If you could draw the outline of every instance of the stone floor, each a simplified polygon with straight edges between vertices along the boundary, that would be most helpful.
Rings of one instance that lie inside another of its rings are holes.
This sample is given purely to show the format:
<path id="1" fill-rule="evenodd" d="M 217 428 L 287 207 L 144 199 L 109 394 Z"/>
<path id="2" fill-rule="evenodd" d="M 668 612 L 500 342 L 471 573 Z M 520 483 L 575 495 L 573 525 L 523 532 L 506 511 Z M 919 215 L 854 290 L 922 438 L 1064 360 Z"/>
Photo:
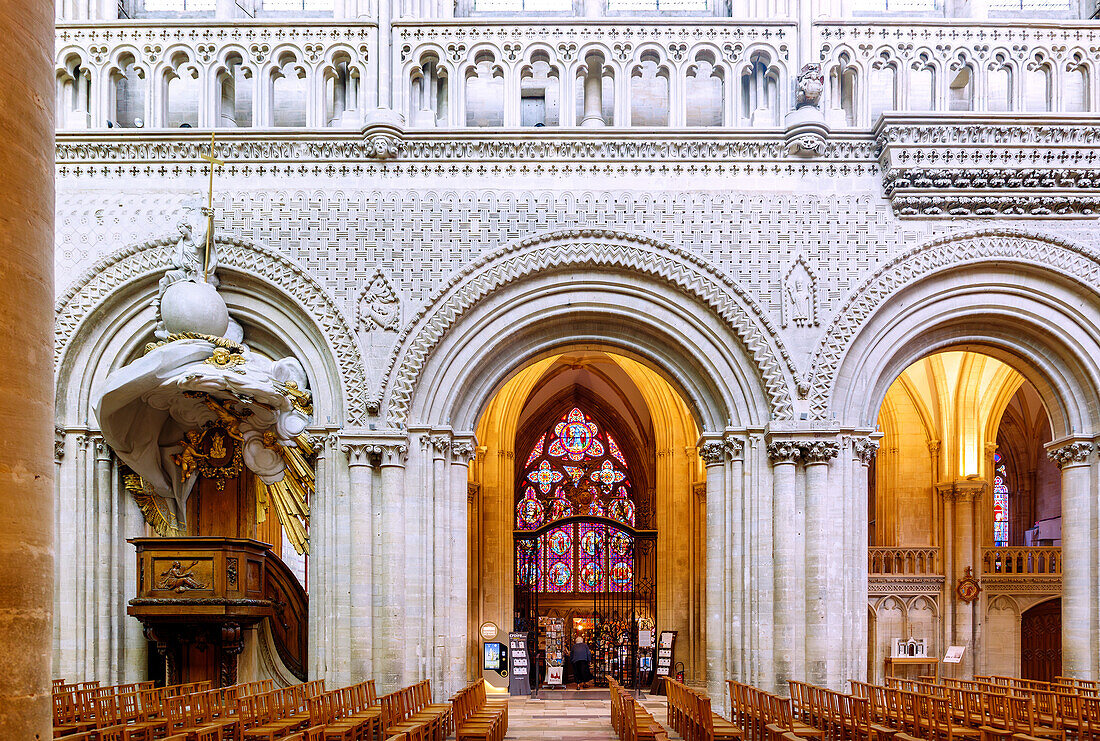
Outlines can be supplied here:
<path id="1" fill-rule="evenodd" d="M 586 699 L 549 699 L 511 698 L 509 709 L 509 731 L 506 739 L 520 741 L 612 741 L 617 738 L 610 724 L 610 704 L 608 700 Z M 643 697 L 639 701 L 662 725 L 666 720 L 666 701 L 664 697 Z M 680 739 L 677 735 L 670 734 L 670 739 Z"/>

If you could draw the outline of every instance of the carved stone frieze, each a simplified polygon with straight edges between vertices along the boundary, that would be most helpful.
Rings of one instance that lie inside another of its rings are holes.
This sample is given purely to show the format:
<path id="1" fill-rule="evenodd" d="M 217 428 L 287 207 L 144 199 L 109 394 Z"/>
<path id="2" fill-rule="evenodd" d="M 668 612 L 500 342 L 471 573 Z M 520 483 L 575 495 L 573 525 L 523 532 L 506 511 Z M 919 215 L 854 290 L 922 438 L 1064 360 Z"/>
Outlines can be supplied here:
<path id="1" fill-rule="evenodd" d="M 922 594 L 929 595 L 940 594 L 945 580 L 945 576 L 939 575 L 869 575 L 868 580 L 868 595 L 873 596 L 898 595 L 915 595 Z"/>
<path id="2" fill-rule="evenodd" d="M 1062 575 L 1038 575 L 1012 576 L 983 574 L 981 580 L 982 585 L 988 597 L 994 594 L 1016 594 L 1039 595 L 1044 594 L 1057 595 L 1062 593 Z"/>
<path id="3" fill-rule="evenodd" d="M 1100 215 L 1100 182 L 1096 164 L 1100 155 L 1100 128 L 1094 120 L 1066 114 L 1049 114 L 1034 120 L 1020 120 L 1016 114 L 992 115 L 984 121 L 953 114 L 885 114 L 875 131 L 885 194 L 900 217 L 1031 217 L 1092 217 Z"/>

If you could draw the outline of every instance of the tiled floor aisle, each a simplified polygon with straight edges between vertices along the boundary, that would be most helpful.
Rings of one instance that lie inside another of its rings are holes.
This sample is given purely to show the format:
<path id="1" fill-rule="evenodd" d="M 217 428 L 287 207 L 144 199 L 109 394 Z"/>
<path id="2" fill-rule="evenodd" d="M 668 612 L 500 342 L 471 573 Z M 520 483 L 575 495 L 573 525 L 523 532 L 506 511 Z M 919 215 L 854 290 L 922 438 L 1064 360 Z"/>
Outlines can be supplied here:
<path id="1" fill-rule="evenodd" d="M 521 698 L 511 698 L 509 712 L 509 732 L 506 738 L 510 740 L 523 741 L 612 741 L 616 738 L 610 724 L 610 703 L 606 700 L 545 700 Z M 641 703 L 659 721 L 664 723 L 666 719 L 665 697 L 644 698 Z M 680 738 L 670 734 L 670 738 Z"/>

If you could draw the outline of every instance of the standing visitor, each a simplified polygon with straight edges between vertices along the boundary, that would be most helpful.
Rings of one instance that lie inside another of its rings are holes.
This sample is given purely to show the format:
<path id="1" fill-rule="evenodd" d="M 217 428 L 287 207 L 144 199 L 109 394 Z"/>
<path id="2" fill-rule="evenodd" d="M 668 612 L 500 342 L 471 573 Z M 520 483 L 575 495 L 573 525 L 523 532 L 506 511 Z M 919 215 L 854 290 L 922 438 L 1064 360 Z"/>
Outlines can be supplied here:
<path id="1" fill-rule="evenodd" d="M 590 669 L 591 654 L 582 636 L 578 635 L 571 654 L 571 660 L 573 667 L 573 673 L 579 688 L 585 688 L 589 686 L 592 681 L 592 675 Z"/>

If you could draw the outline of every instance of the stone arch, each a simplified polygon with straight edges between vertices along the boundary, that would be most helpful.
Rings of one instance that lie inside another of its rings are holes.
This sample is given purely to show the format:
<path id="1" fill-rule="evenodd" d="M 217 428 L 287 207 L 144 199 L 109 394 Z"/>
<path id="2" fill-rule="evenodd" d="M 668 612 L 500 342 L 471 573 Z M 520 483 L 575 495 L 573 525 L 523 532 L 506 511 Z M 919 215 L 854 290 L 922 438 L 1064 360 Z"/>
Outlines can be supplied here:
<path id="1" fill-rule="evenodd" d="M 603 230 L 579 229 L 549 233 L 507 244 L 472 263 L 452 278 L 400 333 L 388 363 L 378 397 L 371 402 L 371 411 L 386 409 L 388 424 L 401 429 L 410 421 L 415 386 L 436 349 L 463 317 L 489 296 L 527 281 L 545 285 L 544 275 L 568 269 L 573 274 L 588 270 L 598 284 L 623 286 L 631 281 L 650 297 L 669 287 L 681 297 L 689 296 L 723 324 L 724 331 L 732 330 L 732 343 L 719 354 L 729 357 L 731 347 L 740 347 L 743 358 L 718 358 L 731 377 L 716 379 L 714 370 L 709 374 L 711 383 L 741 384 L 738 393 L 729 388 L 711 390 L 723 401 L 711 405 L 709 413 L 700 415 L 704 428 L 720 429 L 739 415 L 731 406 L 731 397 L 739 397 L 757 424 L 771 419 L 791 419 L 794 413 L 790 391 L 795 375 L 793 364 L 772 323 L 749 296 L 720 273 L 689 254 L 648 237 Z M 538 288 L 516 304 L 531 312 Z M 685 378 L 676 378 L 682 389 L 694 386 Z M 691 353 L 691 347 L 680 338 L 682 351 Z M 477 415 L 467 412 L 465 425 Z M 539 350 L 546 353 L 553 348 L 546 344 Z M 698 405 L 700 394 L 689 394 Z M 646 352 L 638 352 L 641 357 L 653 360 Z"/>
<path id="2" fill-rule="evenodd" d="M 320 284 L 292 260 L 269 249 L 239 239 L 218 239 L 219 272 L 223 277 L 223 292 L 236 290 L 228 275 L 242 276 L 239 307 L 230 301 L 232 310 L 252 314 L 258 322 L 263 319 L 257 288 L 244 285 L 251 282 L 281 299 L 286 319 L 300 326 L 282 328 L 302 333 L 301 339 L 288 345 L 314 345 L 318 353 L 315 383 L 328 385 L 322 390 L 332 411 L 331 420 L 317 420 L 322 426 L 363 425 L 367 387 L 365 371 L 358 345 L 341 311 Z M 170 265 L 176 240 L 161 238 L 126 247 L 99 260 L 67 289 L 55 304 L 55 365 L 59 378 L 65 377 L 79 345 L 102 340 L 90 336 L 97 315 L 108 307 L 116 307 L 116 315 L 131 318 L 146 310 L 156 293 L 156 278 Z M 144 337 L 134 337 L 121 341 L 127 354 L 137 349 Z M 78 390 L 86 405 L 90 387 Z M 125 300 L 126 307 L 119 307 L 120 298 Z M 66 407 L 59 402 L 59 411 Z"/>
<path id="3" fill-rule="evenodd" d="M 899 255 L 866 279 L 845 303 L 816 349 L 810 382 L 811 416 L 815 419 L 837 418 L 844 423 L 872 426 L 889 384 L 912 362 L 929 353 L 949 348 L 976 350 L 1013 364 L 1039 390 L 1051 415 L 1055 438 L 1096 429 L 1100 402 L 1096 390 L 1100 375 L 1100 338 L 1073 329 L 1100 325 L 1097 296 L 1100 291 L 1100 258 L 1094 252 L 1064 240 L 1013 229 L 985 229 L 936 239 Z"/>

